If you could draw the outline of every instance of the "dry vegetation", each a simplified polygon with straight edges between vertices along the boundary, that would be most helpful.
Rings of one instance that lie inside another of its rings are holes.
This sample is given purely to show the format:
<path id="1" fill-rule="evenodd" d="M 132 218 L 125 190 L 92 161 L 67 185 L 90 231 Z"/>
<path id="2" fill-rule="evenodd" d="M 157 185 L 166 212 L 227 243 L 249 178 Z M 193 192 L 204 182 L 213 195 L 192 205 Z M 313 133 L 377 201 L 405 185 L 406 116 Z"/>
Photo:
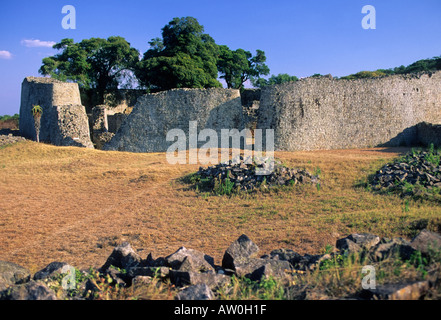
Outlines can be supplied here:
<path id="1" fill-rule="evenodd" d="M 310 152 L 278 152 L 275 156 L 290 167 L 303 167 L 312 172 L 320 173 L 322 184 L 320 188 L 313 186 L 296 186 L 264 193 L 220 197 L 198 192 L 179 182 L 180 178 L 197 170 L 199 165 L 169 165 L 164 154 L 139 154 L 59 147 L 26 141 L 0 149 L 0 259 L 20 264 L 35 272 L 53 261 L 65 261 L 79 268 L 100 267 L 117 244 L 127 240 L 145 258 L 151 251 L 154 258 L 172 253 L 181 246 L 200 250 L 214 257 L 215 263 L 220 264 L 225 249 L 241 234 L 247 234 L 261 249 L 262 254 L 278 248 L 289 248 L 301 253 L 321 253 L 326 245 L 334 245 L 336 240 L 354 232 L 371 232 L 383 237 L 398 236 L 409 238 L 416 234 L 419 220 L 427 219 L 429 228 L 438 231 L 441 219 L 440 203 L 402 199 L 395 195 L 378 195 L 356 185 L 386 162 L 408 151 L 402 148 L 322 151 Z"/>

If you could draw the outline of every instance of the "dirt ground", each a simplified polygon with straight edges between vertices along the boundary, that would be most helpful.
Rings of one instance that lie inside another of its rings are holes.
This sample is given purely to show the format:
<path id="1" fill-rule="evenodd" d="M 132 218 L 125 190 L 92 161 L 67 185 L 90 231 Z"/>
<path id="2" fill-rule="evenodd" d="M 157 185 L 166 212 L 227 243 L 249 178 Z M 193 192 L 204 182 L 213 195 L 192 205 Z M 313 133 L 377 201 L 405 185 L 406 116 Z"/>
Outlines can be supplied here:
<path id="1" fill-rule="evenodd" d="M 199 165 L 169 165 L 164 153 L 139 154 L 120 152 L 109 152 L 67 147 L 59 147 L 31 142 L 24 142 L 0 149 L 0 259 L 22 265 L 34 272 L 54 261 L 65 261 L 79 268 L 98 267 L 102 265 L 115 246 L 124 241 L 129 241 L 144 259 L 151 252 L 154 258 L 171 254 L 182 246 L 199 250 L 214 257 L 215 263 L 220 264 L 224 252 L 232 242 L 242 234 L 246 234 L 260 247 L 262 255 L 278 248 L 289 248 L 301 253 L 319 252 L 328 244 L 334 245 L 337 239 L 355 231 L 374 231 L 383 235 L 403 234 L 403 229 L 393 227 L 403 216 L 407 219 L 440 214 L 439 205 L 429 205 L 403 213 L 401 199 L 376 195 L 354 186 L 358 180 L 380 164 L 401 154 L 409 149 L 374 149 L 276 153 L 276 157 L 291 167 L 304 167 L 313 173 L 319 168 L 323 182 L 320 188 L 313 186 L 298 187 L 288 191 L 243 196 L 221 197 L 198 193 L 177 180 L 184 175 L 197 171 Z"/>

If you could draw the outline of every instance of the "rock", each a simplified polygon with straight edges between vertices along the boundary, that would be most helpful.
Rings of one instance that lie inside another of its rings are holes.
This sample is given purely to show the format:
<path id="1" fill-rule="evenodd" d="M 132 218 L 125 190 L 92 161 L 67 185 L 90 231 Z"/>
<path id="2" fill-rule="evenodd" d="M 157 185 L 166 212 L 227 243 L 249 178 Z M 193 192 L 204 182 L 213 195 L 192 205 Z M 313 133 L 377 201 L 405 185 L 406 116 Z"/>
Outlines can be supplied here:
<path id="1" fill-rule="evenodd" d="M 196 174 L 202 178 L 209 179 L 212 189 L 220 182 L 226 183 L 228 179 L 233 183 L 235 188 L 241 190 L 254 190 L 260 187 L 268 187 L 288 185 L 300 183 L 319 183 L 319 177 L 311 175 L 307 170 L 290 169 L 271 159 L 252 159 L 248 157 L 245 160 L 241 155 L 224 163 L 209 167 L 205 169 L 201 167 Z"/>
<path id="2" fill-rule="evenodd" d="M 230 269 L 235 270 L 235 264 L 242 263 L 248 259 L 256 256 L 259 250 L 258 246 L 250 240 L 247 236 L 243 234 L 235 241 L 229 247 L 224 254 L 222 262 L 222 267 L 226 269 Z"/>
<path id="3" fill-rule="evenodd" d="M 58 300 L 58 299 L 55 293 L 43 284 L 32 280 L 26 283 L 18 285 L 11 288 L 7 291 L 5 298 L 7 300 Z"/>
<path id="4" fill-rule="evenodd" d="M 361 295 L 364 298 L 370 299 L 391 300 L 417 300 L 421 299 L 424 294 L 428 291 L 430 286 L 428 281 L 420 281 L 416 282 L 410 283 L 391 284 L 387 284 L 379 286 L 375 289 L 367 289 L 362 292 Z"/>
<path id="5" fill-rule="evenodd" d="M 179 269 L 182 263 L 186 260 L 187 267 L 197 272 L 209 271 L 210 270 L 214 271 L 214 259 L 211 257 L 199 251 L 185 248 L 186 247 L 181 247 L 174 253 L 166 257 L 165 259 L 168 265 L 173 269 Z"/>
<path id="6" fill-rule="evenodd" d="M 131 268 L 128 273 L 129 278 L 134 278 L 138 276 L 148 276 L 153 278 L 158 277 L 156 278 L 164 279 L 168 277 L 171 270 L 167 267 L 134 267 L 136 268 Z"/>
<path id="7" fill-rule="evenodd" d="M 277 278 L 280 280 L 284 280 L 286 277 L 288 272 L 292 270 L 291 264 L 287 261 L 281 260 L 251 258 L 241 263 L 236 264 L 235 272 L 238 277 L 246 277 L 254 281 L 260 281 L 264 278 L 272 277 Z"/>
<path id="8" fill-rule="evenodd" d="M 184 271 L 170 270 L 170 282 L 179 287 L 190 285 L 205 284 L 211 288 L 215 288 L 222 285 L 227 283 L 230 281 L 230 277 L 225 275 L 216 273 L 210 272 L 199 273 L 191 271 Z"/>
<path id="9" fill-rule="evenodd" d="M 35 273 L 33 279 L 36 280 L 42 280 L 60 275 L 61 274 L 65 274 L 71 271 L 71 270 L 75 268 L 66 263 L 62 262 L 53 262 L 51 263 L 41 270 Z"/>
<path id="10" fill-rule="evenodd" d="M 352 253 L 360 252 L 362 249 L 362 247 L 347 237 L 348 238 L 345 238 L 337 240 L 336 247 L 338 249 L 341 251 L 346 251 Z"/>
<path id="11" fill-rule="evenodd" d="M 120 245 L 116 247 L 108 258 L 104 265 L 101 267 L 101 271 L 105 271 L 111 266 L 113 266 L 122 269 L 128 270 L 135 267 L 139 266 L 142 262 L 141 257 L 134 251 L 129 243 L 125 242 Z"/>
<path id="12" fill-rule="evenodd" d="M 12 136 L 11 134 L 7 135 L 2 134 L 0 133 L 0 147 L 3 146 L 13 144 L 19 142 L 23 142 L 27 140 L 23 137 L 19 136 Z M 2 130 L 0 130 L 1 133 Z"/>
<path id="13" fill-rule="evenodd" d="M 432 251 L 439 251 L 441 248 L 441 235 L 424 229 L 412 240 L 410 245 L 414 249 L 419 251 L 424 254 L 428 254 Z"/>
<path id="14" fill-rule="evenodd" d="M 175 298 L 177 300 L 212 300 L 214 299 L 214 295 L 211 289 L 205 284 L 199 284 L 197 285 L 193 285 L 185 289 L 177 294 Z"/>
<path id="15" fill-rule="evenodd" d="M 412 254 L 416 250 L 411 247 L 409 242 L 401 238 L 394 238 L 390 240 L 385 238 L 383 238 L 376 246 L 372 247 L 369 253 L 370 256 L 373 261 L 381 261 L 390 257 L 397 255 L 404 260 L 408 260 Z"/>
<path id="16" fill-rule="evenodd" d="M 164 267 L 168 266 L 168 263 L 164 257 L 160 257 L 156 259 L 155 260 L 150 252 L 147 257 L 143 262 L 143 265 L 153 267 Z"/>
<path id="17" fill-rule="evenodd" d="M 120 286 L 121 287 L 125 287 L 131 284 L 131 277 L 128 276 L 127 273 L 124 273 L 114 268 L 109 268 L 106 270 L 106 274 L 112 279 L 112 284 L 116 284 Z"/>
<path id="18" fill-rule="evenodd" d="M 310 271 L 314 270 L 318 267 L 320 266 L 321 262 L 332 258 L 333 257 L 329 254 L 321 255 L 313 255 L 305 254 L 298 263 L 293 266 L 297 270 L 305 271 L 309 270 Z"/>
<path id="19" fill-rule="evenodd" d="M 9 262 L 4 261 L 0 261 L 0 292 L 6 289 L 11 286 L 24 283 L 30 280 L 30 272 L 25 268 L 16 264 Z"/>
<path id="20" fill-rule="evenodd" d="M 434 187 L 441 187 L 440 167 L 431 163 L 426 159 L 435 159 L 431 161 L 437 161 L 435 158 L 440 156 L 439 151 L 415 151 L 407 154 L 403 158 L 405 162 L 396 163 L 389 163 L 385 165 L 377 171 L 372 180 L 371 184 L 374 190 L 385 190 L 397 192 L 404 196 L 408 195 L 417 198 L 433 197 Z M 409 184 L 413 186 L 419 185 L 417 188 L 409 188 Z"/>
<path id="21" fill-rule="evenodd" d="M 151 285 L 153 281 L 153 278 L 149 276 L 136 276 L 136 277 L 132 279 L 132 287 L 135 289 L 142 287 Z"/>
<path id="22" fill-rule="evenodd" d="M 372 247 L 376 245 L 380 242 L 380 238 L 375 235 L 367 233 L 362 233 L 358 234 L 352 234 L 345 238 L 337 240 L 336 245 L 337 249 L 342 250 L 340 251 L 358 252 L 364 249 L 368 250 Z"/>
<path id="23" fill-rule="evenodd" d="M 278 249 L 271 251 L 271 252 L 269 256 L 270 259 L 281 260 L 287 261 L 291 263 L 291 265 L 295 265 L 302 259 L 302 255 L 299 254 L 290 249 Z"/>

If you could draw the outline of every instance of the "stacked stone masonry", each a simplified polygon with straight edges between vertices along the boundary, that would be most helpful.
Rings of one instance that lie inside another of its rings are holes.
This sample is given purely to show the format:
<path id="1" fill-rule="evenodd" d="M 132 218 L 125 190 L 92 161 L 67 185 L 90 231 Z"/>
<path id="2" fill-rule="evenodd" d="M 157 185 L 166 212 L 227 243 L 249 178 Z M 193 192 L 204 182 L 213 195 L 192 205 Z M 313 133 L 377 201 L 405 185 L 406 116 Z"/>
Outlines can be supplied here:
<path id="1" fill-rule="evenodd" d="M 142 94 L 141 90 L 130 93 L 129 97 L 139 97 L 133 107 L 134 98 L 120 98 L 126 102 L 115 105 L 97 106 L 92 109 L 90 127 L 85 117 L 77 84 L 60 82 L 52 79 L 30 77 L 25 79 L 22 86 L 22 100 L 20 112 L 20 130 L 23 136 L 35 140 L 35 132 L 31 110 L 33 103 L 43 106 L 40 140 L 59 145 L 77 145 L 92 147 L 90 136 L 98 149 L 138 152 L 165 152 L 174 142 L 166 140 L 167 134 L 171 129 L 182 129 L 188 137 L 190 121 L 198 123 L 197 132 L 206 129 L 214 129 L 220 138 L 222 129 L 236 129 L 253 128 L 274 130 L 275 150 L 280 151 L 362 148 L 382 146 L 407 146 L 434 143 L 439 145 L 439 128 L 429 124 L 441 124 L 441 71 L 437 72 L 406 75 L 400 75 L 371 79 L 348 80 L 334 79 L 330 76 L 305 79 L 255 90 L 246 90 L 241 94 L 238 90 L 217 88 L 207 89 L 177 89 L 151 94 Z"/>
<path id="2" fill-rule="evenodd" d="M 81 102 L 78 84 L 74 83 L 67 83 L 48 78 L 26 77 L 22 84 L 19 128 L 22 136 L 36 141 L 36 134 L 33 116 L 31 111 L 34 105 L 40 105 L 43 111 L 41 119 L 41 125 L 39 137 L 40 141 L 54 144 L 60 146 L 77 146 L 93 148 L 89 132 L 89 124 L 85 109 Z"/>
<path id="3" fill-rule="evenodd" d="M 173 129 L 182 129 L 189 138 L 189 128 L 190 122 L 197 121 L 197 132 L 206 129 L 212 129 L 216 131 L 220 139 L 222 129 L 234 129 L 242 130 L 244 125 L 241 99 L 239 90 L 216 88 L 209 89 L 177 89 L 143 96 L 139 99 L 132 112 L 123 123 L 113 139 L 104 146 L 104 150 L 112 150 L 136 152 L 165 152 L 173 142 L 167 141 L 167 133 Z"/>
<path id="4" fill-rule="evenodd" d="M 285 84 L 266 87 L 262 89 L 257 127 L 263 129 L 275 129 L 275 149 L 285 151 L 331 149 L 362 148 L 380 146 L 409 146 L 418 142 L 416 125 L 424 121 L 437 124 L 441 123 L 441 72 L 409 75 L 399 75 L 373 79 L 347 80 L 332 79 L 332 77 L 310 78 Z"/>

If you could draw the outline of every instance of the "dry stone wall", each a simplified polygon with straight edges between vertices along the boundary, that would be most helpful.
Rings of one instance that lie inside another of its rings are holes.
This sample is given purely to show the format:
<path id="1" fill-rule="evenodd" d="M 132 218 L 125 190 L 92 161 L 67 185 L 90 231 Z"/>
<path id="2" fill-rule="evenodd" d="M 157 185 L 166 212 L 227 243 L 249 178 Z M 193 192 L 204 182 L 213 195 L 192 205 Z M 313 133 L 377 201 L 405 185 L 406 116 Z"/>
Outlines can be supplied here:
<path id="1" fill-rule="evenodd" d="M 78 84 L 74 83 L 68 83 L 49 78 L 26 77 L 22 85 L 19 128 L 21 135 L 31 139 L 36 140 L 36 136 L 33 117 L 31 112 L 33 105 L 40 105 L 43 110 L 41 121 L 40 136 L 39 134 L 40 141 L 62 146 L 79 146 L 93 148 L 90 138 L 89 129 L 89 125 L 85 109 L 81 104 L 80 94 Z"/>
<path id="2" fill-rule="evenodd" d="M 328 77 L 304 79 L 296 82 L 262 88 L 257 128 L 266 129 L 274 129 L 275 141 L 275 149 L 284 151 L 359 148 L 379 146 L 396 146 L 411 145 L 418 142 L 416 125 L 421 122 L 441 123 L 441 72 L 414 75 L 403 75 L 372 79 L 350 80 L 339 80 Z"/>
<path id="3" fill-rule="evenodd" d="M 440 148 L 441 148 L 441 124 L 432 124 L 425 122 L 417 124 L 418 136 L 418 140 L 421 145 L 426 146 L 426 147 L 431 145 L 429 144 L 434 144 L 435 147 Z"/>
<path id="4" fill-rule="evenodd" d="M 172 129 L 181 129 L 188 135 L 190 121 L 197 121 L 198 131 L 205 129 L 212 129 L 217 132 L 220 139 L 220 129 L 243 129 L 243 116 L 241 98 L 238 90 L 217 88 L 209 89 L 177 89 L 143 96 L 139 99 L 132 112 L 123 123 L 113 139 L 104 146 L 104 150 L 112 150 L 136 152 L 165 152 L 173 142 L 166 141 L 167 132 Z"/>

